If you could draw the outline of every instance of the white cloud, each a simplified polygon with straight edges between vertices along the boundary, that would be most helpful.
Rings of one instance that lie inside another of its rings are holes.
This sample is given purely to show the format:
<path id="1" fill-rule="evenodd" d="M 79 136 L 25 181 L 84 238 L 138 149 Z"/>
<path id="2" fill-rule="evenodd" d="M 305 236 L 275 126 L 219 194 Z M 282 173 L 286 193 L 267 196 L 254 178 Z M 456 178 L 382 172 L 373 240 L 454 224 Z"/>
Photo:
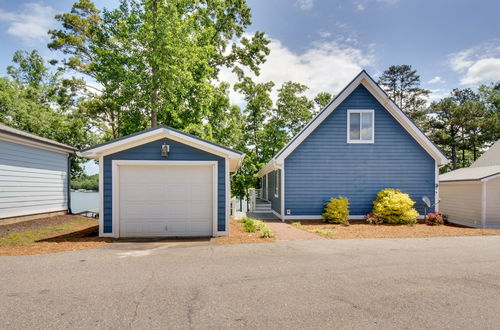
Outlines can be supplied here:
<path id="1" fill-rule="evenodd" d="M 320 37 L 325 39 L 331 37 L 332 35 L 332 33 L 328 31 L 323 30 L 319 30 L 321 31 L 318 31 L 318 33 L 320 36 Z"/>
<path id="2" fill-rule="evenodd" d="M 442 83 L 446 83 L 445 82 L 440 76 L 436 76 L 427 82 L 430 84 Z"/>
<path id="3" fill-rule="evenodd" d="M 450 54 L 450 66 L 453 70 L 461 75 L 460 80 L 460 84 L 465 85 L 470 85 L 493 80 L 500 80 L 500 40 L 495 40 L 490 42 L 482 44 L 472 48 L 466 49 L 456 53 Z"/>
<path id="4" fill-rule="evenodd" d="M 54 9 L 49 6 L 44 6 L 38 3 L 25 3 L 19 11 L 15 12 L 9 12 L 0 8 L 0 21 L 8 23 L 7 33 L 20 39 L 24 43 L 30 45 L 40 42 L 42 42 L 48 38 L 47 31 L 54 25 Z"/>
<path id="5" fill-rule="evenodd" d="M 446 89 L 430 89 L 431 93 L 428 98 L 428 102 L 429 104 L 434 101 L 438 101 L 446 97 L 450 96 L 450 91 Z"/>
<path id="6" fill-rule="evenodd" d="M 308 10 L 312 8 L 314 5 L 314 0 L 297 0 L 296 3 L 296 5 L 298 5 L 300 9 L 304 10 Z"/>
<path id="7" fill-rule="evenodd" d="M 353 2 L 357 11 L 363 11 L 366 9 L 366 5 L 369 3 L 375 3 L 384 5 L 389 6 L 393 6 L 398 4 L 400 0 L 354 0 Z"/>
<path id="8" fill-rule="evenodd" d="M 270 48 L 271 52 L 266 61 L 261 67 L 261 74 L 253 79 L 258 82 L 272 81 L 276 83 L 272 96 L 276 100 L 276 91 L 285 81 L 292 81 L 304 84 L 310 88 L 306 94 L 311 98 L 321 91 L 336 94 L 364 68 L 374 66 L 373 46 L 368 51 L 348 46 L 335 41 L 316 42 L 308 50 L 301 54 L 294 53 L 278 40 L 271 38 Z M 222 70 L 221 79 L 232 84 L 236 83 L 236 77 L 228 70 Z M 242 95 L 233 91 L 230 96 L 233 103 L 240 104 L 244 103 Z"/>

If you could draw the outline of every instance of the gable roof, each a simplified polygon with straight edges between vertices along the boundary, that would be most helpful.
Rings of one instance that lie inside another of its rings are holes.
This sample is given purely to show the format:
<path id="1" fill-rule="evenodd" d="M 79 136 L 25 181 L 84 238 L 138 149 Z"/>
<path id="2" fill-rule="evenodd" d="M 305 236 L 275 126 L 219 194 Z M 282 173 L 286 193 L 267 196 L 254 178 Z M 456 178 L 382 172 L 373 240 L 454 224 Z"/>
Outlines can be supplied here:
<path id="1" fill-rule="evenodd" d="M 500 139 L 494 143 L 486 152 L 473 163 L 470 167 L 480 167 L 487 166 L 500 165 Z"/>
<path id="2" fill-rule="evenodd" d="M 429 139 L 403 112 L 388 96 L 364 69 L 327 105 L 283 148 L 259 171 L 259 175 L 261 176 L 281 166 L 287 156 L 291 154 L 336 108 L 360 85 L 363 85 L 375 98 L 422 147 L 436 160 L 438 165 L 443 165 L 448 163 L 448 159 Z"/>
<path id="3" fill-rule="evenodd" d="M 474 167 L 462 168 L 443 174 L 439 176 L 439 182 L 445 182 L 468 181 L 486 181 L 490 179 L 495 176 L 500 175 L 500 165 L 494 165 L 492 166 Z"/>
<path id="4" fill-rule="evenodd" d="M 500 174 L 500 140 L 499 140 L 469 167 L 459 169 L 440 175 L 439 180 L 441 182 L 466 181 L 486 181 Z"/>
<path id="5" fill-rule="evenodd" d="M 128 149 L 163 138 L 167 138 L 225 158 L 229 158 L 230 162 L 230 170 L 234 171 L 240 166 L 242 158 L 244 157 L 243 153 L 222 145 L 198 137 L 167 126 L 159 126 L 148 129 L 122 137 L 76 152 L 78 156 L 94 159 L 99 159 L 100 157 Z"/>
<path id="6" fill-rule="evenodd" d="M 75 148 L 59 142 L 23 131 L 6 125 L 0 124 L 0 138 L 14 142 L 18 142 L 24 144 L 49 150 L 73 154 L 77 149 Z"/>

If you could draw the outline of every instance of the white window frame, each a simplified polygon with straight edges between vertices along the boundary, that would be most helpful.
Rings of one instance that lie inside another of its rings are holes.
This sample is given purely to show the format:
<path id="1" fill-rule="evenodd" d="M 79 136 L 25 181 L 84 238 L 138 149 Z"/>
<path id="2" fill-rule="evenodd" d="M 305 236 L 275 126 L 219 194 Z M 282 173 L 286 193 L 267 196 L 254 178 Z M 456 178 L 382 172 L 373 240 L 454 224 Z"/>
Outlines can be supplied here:
<path id="1" fill-rule="evenodd" d="M 373 109 L 367 110 L 359 110 L 355 109 L 357 110 L 348 110 L 347 113 L 347 143 L 358 144 L 372 144 L 374 143 L 375 131 L 375 120 L 374 116 L 375 112 Z M 371 140 L 362 140 L 361 137 L 361 126 L 362 122 L 361 118 L 363 113 L 371 113 L 372 117 L 372 133 Z M 360 139 L 358 140 L 351 140 L 350 137 L 350 117 L 352 113 L 359 113 L 360 115 Z"/>
<path id="2" fill-rule="evenodd" d="M 275 187 L 274 196 L 275 198 L 279 198 L 279 185 L 278 187 L 279 181 L 279 170 L 276 170 L 275 173 L 275 179 L 274 177 L 275 183 Z"/>

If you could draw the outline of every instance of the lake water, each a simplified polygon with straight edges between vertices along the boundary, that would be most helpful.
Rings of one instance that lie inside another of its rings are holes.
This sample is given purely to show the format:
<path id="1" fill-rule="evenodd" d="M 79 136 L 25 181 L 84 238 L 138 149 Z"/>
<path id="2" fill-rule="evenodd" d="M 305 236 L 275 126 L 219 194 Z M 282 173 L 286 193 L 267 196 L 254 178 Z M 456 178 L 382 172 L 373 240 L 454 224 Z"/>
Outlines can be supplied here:
<path id="1" fill-rule="evenodd" d="M 98 209 L 99 205 L 99 192 L 71 192 L 71 203 L 72 213 L 76 213 L 89 210 L 93 210 Z"/>

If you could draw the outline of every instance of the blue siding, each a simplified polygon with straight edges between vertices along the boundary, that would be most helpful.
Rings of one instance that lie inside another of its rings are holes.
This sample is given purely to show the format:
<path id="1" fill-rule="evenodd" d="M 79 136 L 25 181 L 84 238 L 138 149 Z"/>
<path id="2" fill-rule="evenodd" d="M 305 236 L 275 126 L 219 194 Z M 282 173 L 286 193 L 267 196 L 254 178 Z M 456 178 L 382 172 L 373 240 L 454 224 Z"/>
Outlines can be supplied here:
<path id="1" fill-rule="evenodd" d="M 269 173 L 268 174 L 268 181 L 269 179 L 268 188 L 268 199 L 271 203 L 271 206 L 274 211 L 278 213 L 281 213 L 281 195 L 282 197 L 281 188 L 280 181 L 279 181 L 281 177 L 281 170 L 276 170 L 278 171 L 273 171 Z M 278 197 L 275 197 L 275 190 L 276 184 L 278 187 Z M 278 176 L 279 176 L 278 180 L 276 180 L 276 172 L 278 172 Z"/>
<path id="2" fill-rule="evenodd" d="M 14 217 L 41 213 L 68 210 L 67 190 L 68 154 L 51 151 L 23 144 L 0 140 L 0 218 Z"/>
<path id="3" fill-rule="evenodd" d="M 364 86 L 360 85 L 285 159 L 285 210 L 290 209 L 292 215 L 321 215 L 324 205 L 329 198 L 341 195 L 350 198 L 350 215 L 364 215 L 371 211 L 372 203 L 378 191 L 384 188 L 398 188 L 409 194 L 416 204 L 418 210 L 423 214 L 422 196 L 427 195 L 434 204 L 435 188 L 435 161 L 409 134 L 373 96 Z M 375 144 L 347 144 L 347 109 L 375 109 Z"/>
<path id="4" fill-rule="evenodd" d="M 170 161 L 174 160 L 183 161 L 218 161 L 218 221 L 217 225 L 218 231 L 225 231 L 225 204 L 226 200 L 225 191 L 225 159 L 207 152 L 203 151 L 169 139 L 161 139 L 113 154 L 104 157 L 104 174 L 103 178 L 104 190 L 104 206 L 103 233 L 112 233 L 112 160 L 166 160 Z M 170 145 L 170 152 L 167 159 L 160 156 L 161 145 L 165 142 Z"/>

